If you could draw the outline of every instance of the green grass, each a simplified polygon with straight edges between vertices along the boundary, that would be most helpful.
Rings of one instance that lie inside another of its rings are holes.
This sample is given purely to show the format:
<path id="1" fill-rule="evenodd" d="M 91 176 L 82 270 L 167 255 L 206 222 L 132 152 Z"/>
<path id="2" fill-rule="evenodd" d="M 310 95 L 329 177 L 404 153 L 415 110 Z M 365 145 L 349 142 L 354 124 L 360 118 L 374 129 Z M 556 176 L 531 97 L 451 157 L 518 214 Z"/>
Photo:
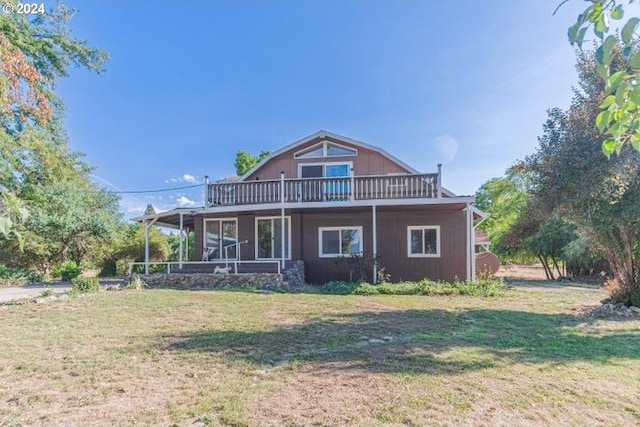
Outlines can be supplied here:
<path id="1" fill-rule="evenodd" d="M 604 294 L 597 290 L 576 286 L 568 288 L 519 288 L 500 297 L 443 296 L 280 294 L 157 290 L 102 292 L 47 305 L 28 304 L 0 309 L 0 396 L 0 419 L 7 424 L 187 425 L 198 420 L 207 425 L 612 425 L 640 424 L 640 320 L 605 320 L 582 315 L 584 305 L 595 305 Z"/>

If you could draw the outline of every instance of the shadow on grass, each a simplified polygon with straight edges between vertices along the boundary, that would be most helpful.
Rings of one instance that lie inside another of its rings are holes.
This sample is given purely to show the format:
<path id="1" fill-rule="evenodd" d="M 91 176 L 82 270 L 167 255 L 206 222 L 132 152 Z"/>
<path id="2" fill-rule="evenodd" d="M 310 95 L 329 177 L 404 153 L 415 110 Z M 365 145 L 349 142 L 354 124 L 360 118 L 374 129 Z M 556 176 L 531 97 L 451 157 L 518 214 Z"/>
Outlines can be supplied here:
<path id="1" fill-rule="evenodd" d="M 409 310 L 407 311 L 367 312 L 341 315 L 265 331 L 227 330 L 198 331 L 187 335 L 163 337 L 164 350 L 180 352 L 210 352 L 232 361 L 243 361 L 258 365 L 286 363 L 294 360 L 304 363 L 335 363 L 346 368 L 356 368 L 379 372 L 451 373 L 463 370 L 488 368 L 500 363 L 560 363 L 583 361 L 604 363 L 612 359 L 640 359 L 640 329 L 630 324 L 629 329 L 606 333 L 593 328 L 577 328 L 593 319 L 559 314 L 554 315 L 502 310 L 470 310 L 459 312 L 439 310 Z"/>

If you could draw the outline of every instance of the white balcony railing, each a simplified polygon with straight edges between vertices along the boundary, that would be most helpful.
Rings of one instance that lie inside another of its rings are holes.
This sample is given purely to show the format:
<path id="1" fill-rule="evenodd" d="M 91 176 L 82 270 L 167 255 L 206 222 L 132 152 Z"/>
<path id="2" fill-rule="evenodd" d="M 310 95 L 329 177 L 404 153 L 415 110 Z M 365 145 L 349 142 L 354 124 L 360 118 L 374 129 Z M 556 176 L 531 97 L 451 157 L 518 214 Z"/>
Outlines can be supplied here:
<path id="1" fill-rule="evenodd" d="M 291 179 L 247 181 L 228 183 L 209 183 L 208 188 L 208 206 L 286 203 L 321 202 L 361 200 L 424 198 L 434 198 L 439 197 L 438 173 L 429 174 L 395 175 L 381 175 L 369 176 Z"/>

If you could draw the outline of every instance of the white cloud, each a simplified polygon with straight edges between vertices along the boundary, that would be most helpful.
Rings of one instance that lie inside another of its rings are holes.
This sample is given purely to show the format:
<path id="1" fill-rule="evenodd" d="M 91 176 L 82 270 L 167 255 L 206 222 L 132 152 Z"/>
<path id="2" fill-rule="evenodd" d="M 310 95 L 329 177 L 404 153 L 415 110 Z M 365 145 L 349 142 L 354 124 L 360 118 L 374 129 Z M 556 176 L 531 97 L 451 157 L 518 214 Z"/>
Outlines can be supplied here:
<path id="1" fill-rule="evenodd" d="M 190 174 L 184 174 L 182 178 L 183 181 L 189 183 L 194 184 L 198 184 L 200 183 L 198 179 L 197 178 Z"/>
<path id="2" fill-rule="evenodd" d="M 197 203 L 184 195 L 180 195 L 180 196 L 176 198 L 176 201 L 180 207 L 192 207 L 197 205 Z"/>
<path id="3" fill-rule="evenodd" d="M 199 184 L 201 183 L 197 177 L 191 174 L 187 173 L 186 173 L 179 177 L 175 177 L 169 178 L 164 180 L 164 183 L 168 184 L 183 183 L 195 184 Z"/>

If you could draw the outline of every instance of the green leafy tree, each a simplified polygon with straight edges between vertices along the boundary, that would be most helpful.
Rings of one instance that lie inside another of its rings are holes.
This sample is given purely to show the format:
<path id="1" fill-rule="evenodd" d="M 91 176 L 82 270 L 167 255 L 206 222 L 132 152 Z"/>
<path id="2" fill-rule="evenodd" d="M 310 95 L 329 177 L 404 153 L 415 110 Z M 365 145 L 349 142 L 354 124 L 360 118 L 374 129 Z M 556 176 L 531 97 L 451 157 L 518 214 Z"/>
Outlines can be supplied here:
<path id="1" fill-rule="evenodd" d="M 476 204 L 478 208 L 488 213 L 489 216 L 479 227 L 487 232 L 491 242 L 491 250 L 499 256 L 503 261 L 514 260 L 520 261 L 530 257 L 522 246 L 511 246 L 506 239 L 509 231 L 518 220 L 526 204 L 528 195 L 527 190 L 527 179 L 519 166 L 516 165 L 508 169 L 504 177 L 493 178 L 483 184 L 476 193 Z"/>
<path id="2" fill-rule="evenodd" d="M 63 104 L 54 92 L 57 78 L 66 76 L 70 66 L 80 66 L 100 72 L 108 55 L 105 51 L 88 47 L 85 41 L 74 38 L 67 25 L 74 13 L 59 1 L 56 8 L 38 16 L 13 13 L 0 15 L 0 180 L 16 200 L 25 199 L 24 187 L 30 184 L 37 184 L 51 180 L 65 180 L 72 175 L 77 177 L 88 171 L 88 166 L 80 161 L 80 155 L 70 151 L 67 144 L 67 138 L 63 125 Z M 14 234 L 17 223 L 6 213 L 0 213 L 0 222 Z M 3 3 L 17 4 L 16 0 L 3 0 Z"/>
<path id="3" fill-rule="evenodd" d="M 570 43 L 581 48 L 590 28 L 596 39 L 596 67 L 597 73 L 604 83 L 603 92 L 605 97 L 599 100 L 600 113 L 594 118 L 597 128 L 608 136 L 602 143 L 602 150 L 609 157 L 613 152 L 619 154 L 627 143 L 640 152 L 640 53 L 637 48 L 637 34 L 640 23 L 640 18 L 635 16 L 625 19 L 625 4 L 630 5 L 634 0 L 621 1 L 613 0 L 588 0 L 588 5 L 569 29 L 568 34 Z M 628 60 L 626 66 L 622 68 L 614 66 L 615 50 L 619 49 Z"/>
<path id="4" fill-rule="evenodd" d="M 610 158 L 608 162 L 601 162 L 600 142 L 604 138 L 593 122 L 600 112 L 601 94 L 606 84 L 598 77 L 596 52 L 581 52 L 578 57 L 579 86 L 576 90 L 570 108 L 566 111 L 555 109 L 550 111 L 536 153 L 525 160 L 526 171 L 532 176 L 531 200 L 535 211 L 550 217 L 552 213 L 561 217 L 572 224 L 606 259 L 614 276 L 624 291 L 616 296 L 622 302 L 640 304 L 640 284 L 638 275 L 640 268 L 640 154 L 629 146 L 622 147 L 618 155 Z M 618 60 L 622 69 L 630 59 L 621 54 L 615 57 L 613 63 Z"/>
<path id="5" fill-rule="evenodd" d="M 235 162 L 236 173 L 239 177 L 243 175 L 255 166 L 261 161 L 265 158 L 270 155 L 270 151 L 262 150 L 259 155 L 255 156 L 252 155 L 246 151 L 241 150 L 237 152 Z"/>
<path id="6" fill-rule="evenodd" d="M 35 267 L 48 272 L 53 265 L 72 259 L 78 265 L 92 253 L 115 236 L 121 220 L 117 197 L 111 193 L 106 192 L 87 181 L 54 181 L 29 189 L 26 201 L 30 214 L 19 230 L 25 238 L 24 254 L 17 254 L 12 245 L 6 245 L 0 256 L 15 264 L 27 267 Z"/>

